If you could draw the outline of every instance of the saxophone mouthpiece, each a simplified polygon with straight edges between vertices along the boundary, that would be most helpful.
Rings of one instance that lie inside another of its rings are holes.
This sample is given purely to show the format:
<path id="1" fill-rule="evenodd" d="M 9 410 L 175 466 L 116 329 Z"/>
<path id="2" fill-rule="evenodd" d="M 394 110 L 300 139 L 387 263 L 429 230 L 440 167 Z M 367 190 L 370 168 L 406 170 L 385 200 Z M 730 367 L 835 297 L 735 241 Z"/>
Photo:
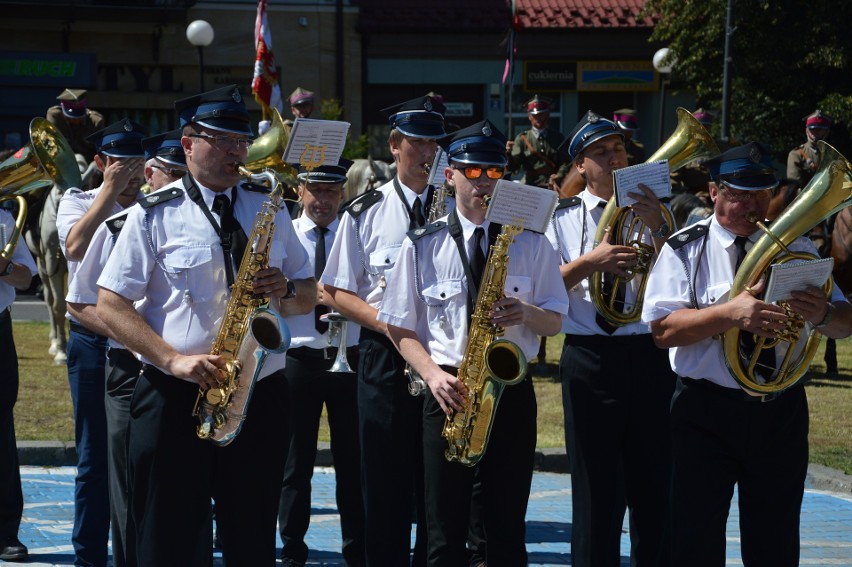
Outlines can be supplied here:
<path id="1" fill-rule="evenodd" d="M 427 175 L 429 175 L 431 170 L 432 165 L 431 162 L 425 162 L 422 164 L 423 172 Z"/>
<path id="2" fill-rule="evenodd" d="M 754 212 L 750 212 L 746 215 L 746 219 L 749 223 L 753 224 L 757 224 L 759 220 L 757 216 Z"/>

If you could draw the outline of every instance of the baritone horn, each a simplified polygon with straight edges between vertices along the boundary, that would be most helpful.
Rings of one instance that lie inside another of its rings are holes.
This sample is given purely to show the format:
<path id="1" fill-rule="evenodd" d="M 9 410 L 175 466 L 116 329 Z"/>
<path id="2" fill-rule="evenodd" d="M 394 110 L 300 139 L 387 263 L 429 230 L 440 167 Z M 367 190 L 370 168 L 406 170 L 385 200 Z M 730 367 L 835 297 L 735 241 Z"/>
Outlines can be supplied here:
<path id="1" fill-rule="evenodd" d="M 796 198 L 768 228 L 757 219 L 751 219 L 764 233 L 747 253 L 735 276 L 730 293 L 731 299 L 761 280 L 772 264 L 798 260 L 810 260 L 818 257 L 812 254 L 790 251 L 787 247 L 799 237 L 806 234 L 815 226 L 846 207 L 852 205 L 852 164 L 829 144 L 819 140 L 818 145 L 822 159 L 820 167 L 812 179 Z M 805 375 L 818 348 L 821 336 L 816 328 L 803 336 L 804 320 L 783 302 L 778 302 L 788 313 L 788 322 L 784 329 L 777 332 L 772 340 L 756 336 L 754 350 L 748 358 L 741 353 L 741 330 L 733 327 L 723 334 L 723 351 L 726 364 L 732 376 L 744 390 L 760 395 L 780 392 L 795 385 Z M 772 380 L 759 379 L 755 371 L 760 351 L 774 348 L 781 342 L 790 343 Z M 828 299 L 831 294 L 832 281 L 830 277 L 824 288 Z"/>
<path id="2" fill-rule="evenodd" d="M 590 295 L 597 311 L 612 325 L 617 327 L 637 322 L 641 317 L 642 307 L 648 272 L 652 267 L 655 250 L 653 246 L 643 243 L 640 236 L 648 229 L 637 215 L 628 220 L 629 207 L 618 208 L 614 196 L 608 202 L 597 227 L 594 244 L 596 246 L 611 234 L 613 244 L 633 247 L 637 254 L 637 264 L 631 268 L 626 277 L 612 275 L 613 281 L 611 291 L 603 292 L 603 272 L 596 272 L 590 278 Z M 667 159 L 671 172 L 698 160 L 705 160 L 718 156 L 720 152 L 715 142 L 698 120 L 685 108 L 677 108 L 678 126 L 668 139 L 645 163 Z M 621 286 L 626 286 L 635 277 L 641 277 L 635 306 L 616 305 L 617 290 Z M 672 229 L 676 228 L 671 212 L 662 204 L 661 209 L 664 220 Z"/>
<path id="3" fill-rule="evenodd" d="M 294 200 L 298 197 L 295 189 L 298 185 L 297 170 L 282 159 L 289 140 L 290 129 L 284 122 L 278 109 L 272 108 L 272 123 L 269 130 L 255 140 L 248 150 L 244 167 L 253 173 L 258 173 L 269 170 L 275 175 L 279 183 L 285 188 L 284 200 Z"/>
<path id="4" fill-rule="evenodd" d="M 82 180 L 76 158 L 70 145 L 58 129 L 46 119 L 38 117 L 32 120 L 29 127 L 30 143 L 20 149 L 0 164 L 0 202 L 15 199 L 18 204 L 18 213 L 13 231 L 8 237 L 0 254 L 6 261 L 11 259 L 26 221 L 28 210 L 28 201 L 37 202 L 54 183 L 63 191 L 69 187 L 82 185 Z"/>
<path id="5" fill-rule="evenodd" d="M 335 361 L 328 371 L 336 373 L 352 373 L 354 372 L 349 364 L 347 357 L 347 330 L 349 320 L 342 314 L 335 312 L 330 312 L 320 316 L 320 320 L 329 323 L 328 343 L 330 347 L 336 337 L 340 338 Z"/>

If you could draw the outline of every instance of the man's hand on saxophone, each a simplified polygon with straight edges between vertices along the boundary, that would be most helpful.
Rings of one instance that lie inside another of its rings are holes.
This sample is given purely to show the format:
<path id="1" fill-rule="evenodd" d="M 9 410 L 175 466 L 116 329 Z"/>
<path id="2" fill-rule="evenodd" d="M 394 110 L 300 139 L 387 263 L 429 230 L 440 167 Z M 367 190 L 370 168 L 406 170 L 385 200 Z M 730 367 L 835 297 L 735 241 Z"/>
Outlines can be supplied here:
<path id="1" fill-rule="evenodd" d="M 166 369 L 170 374 L 177 378 L 194 383 L 205 389 L 219 386 L 226 378 L 227 365 L 223 357 L 216 355 L 204 354 L 187 356 L 177 354 L 170 359 Z"/>

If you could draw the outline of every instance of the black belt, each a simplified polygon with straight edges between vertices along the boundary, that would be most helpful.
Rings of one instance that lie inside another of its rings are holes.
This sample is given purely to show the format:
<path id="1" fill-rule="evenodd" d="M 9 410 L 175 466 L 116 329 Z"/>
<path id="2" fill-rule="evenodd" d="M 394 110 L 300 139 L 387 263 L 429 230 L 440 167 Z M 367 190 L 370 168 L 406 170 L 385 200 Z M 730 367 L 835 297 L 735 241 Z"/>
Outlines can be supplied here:
<path id="1" fill-rule="evenodd" d="M 70 330 L 79 334 L 85 335 L 91 337 L 100 339 L 107 340 L 107 337 L 98 334 L 90 330 L 84 326 L 78 323 L 73 321 L 69 321 L 70 326 Z"/>
<path id="2" fill-rule="evenodd" d="M 711 392 L 716 395 L 732 400 L 753 403 L 763 403 L 770 402 L 780 397 L 782 392 L 778 392 L 760 395 L 752 395 L 740 388 L 730 388 L 702 379 L 696 379 L 685 377 L 680 377 L 683 383 L 690 388 L 694 387 Z"/>
<path id="3" fill-rule="evenodd" d="M 305 358 L 328 360 L 332 360 L 336 358 L 338 353 L 338 347 L 313 348 L 309 347 L 296 347 L 287 350 L 287 356 L 291 356 L 298 359 Z M 353 346 L 346 349 L 347 357 L 351 355 L 353 356 L 357 354 L 358 350 L 358 346 Z"/>

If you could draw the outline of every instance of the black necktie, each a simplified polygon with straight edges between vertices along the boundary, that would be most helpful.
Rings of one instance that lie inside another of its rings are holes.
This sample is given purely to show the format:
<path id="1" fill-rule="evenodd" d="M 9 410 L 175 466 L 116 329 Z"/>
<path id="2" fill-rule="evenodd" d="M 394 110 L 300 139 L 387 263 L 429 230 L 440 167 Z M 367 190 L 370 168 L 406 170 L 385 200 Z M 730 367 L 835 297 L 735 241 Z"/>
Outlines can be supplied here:
<path id="1" fill-rule="evenodd" d="M 232 266 L 238 270 L 243 258 L 244 253 L 247 245 L 247 237 L 240 224 L 234 216 L 232 204 L 229 198 L 226 195 L 220 194 L 214 198 L 212 211 L 218 214 L 220 218 L 221 238 L 223 249 L 230 254 L 232 261 Z M 226 269 L 229 275 L 229 284 L 233 282 L 233 276 L 231 271 Z"/>
<path id="2" fill-rule="evenodd" d="M 417 196 L 413 204 L 412 209 L 412 215 L 415 227 L 421 227 L 426 224 L 426 219 L 423 212 L 423 205 L 421 200 L 419 196 Z"/>
<path id="3" fill-rule="evenodd" d="M 315 253 L 315 277 L 318 282 L 326 265 L 326 258 L 325 235 L 329 229 L 325 227 L 315 226 L 313 229 L 317 236 Z M 324 334 L 328 329 L 328 323 L 321 321 L 320 316 L 328 312 L 327 306 L 319 304 L 314 307 L 315 321 L 315 328 L 320 334 Z"/>
<path id="4" fill-rule="evenodd" d="M 734 272 L 736 274 L 746 255 L 746 245 L 749 239 L 744 236 L 736 236 L 734 242 L 736 249 L 737 254 Z"/>
<path id="5" fill-rule="evenodd" d="M 757 365 L 755 367 L 755 372 L 768 381 L 775 369 L 776 365 L 774 348 L 762 349 L 758 355 Z M 737 254 L 735 266 L 735 274 L 739 269 L 746 255 L 746 245 L 750 239 L 744 236 L 736 236 L 734 242 Z M 757 336 L 749 332 L 745 332 L 741 334 L 741 345 L 746 356 L 751 358 L 756 345 Z"/>
<path id="6" fill-rule="evenodd" d="M 481 284 L 483 272 L 485 267 L 485 256 L 482 247 L 482 240 L 484 236 L 484 229 L 481 227 L 477 227 L 474 231 L 474 241 L 472 255 L 470 262 L 471 272 L 474 278 L 474 283 L 477 290 L 479 290 Z"/>

